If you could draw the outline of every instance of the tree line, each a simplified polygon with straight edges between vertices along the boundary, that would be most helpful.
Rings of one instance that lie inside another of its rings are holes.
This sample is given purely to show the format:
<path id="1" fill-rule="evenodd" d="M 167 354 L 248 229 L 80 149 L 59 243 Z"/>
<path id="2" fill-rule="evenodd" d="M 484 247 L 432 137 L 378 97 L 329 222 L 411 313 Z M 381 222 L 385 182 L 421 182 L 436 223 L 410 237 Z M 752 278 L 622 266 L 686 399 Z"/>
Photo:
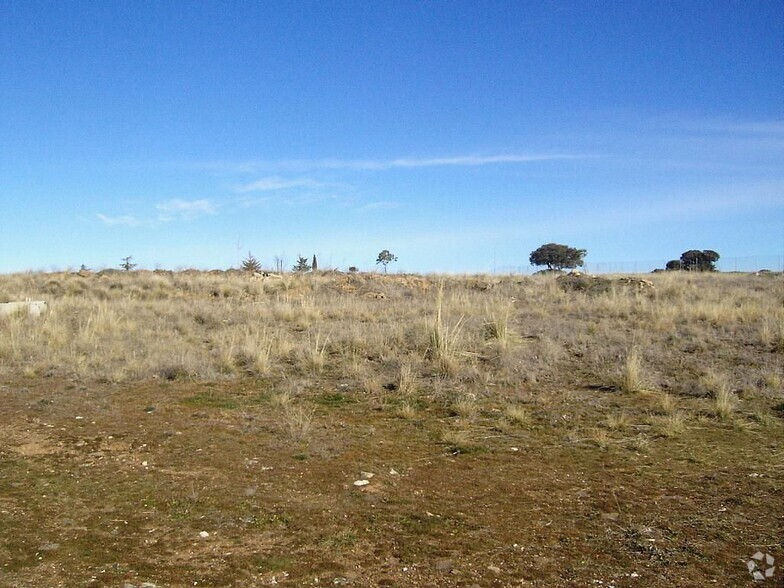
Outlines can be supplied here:
<path id="1" fill-rule="evenodd" d="M 574 269 L 584 266 L 584 260 L 588 250 L 575 248 L 566 245 L 554 243 L 548 243 L 541 246 L 530 253 L 529 260 L 532 266 L 547 266 L 546 272 L 558 272 L 568 269 Z M 718 252 L 711 250 L 690 250 L 683 253 L 679 259 L 668 261 L 665 267 L 665 271 L 717 271 L 715 264 L 721 258 Z M 298 273 L 313 272 L 318 271 L 318 261 L 315 253 L 310 260 L 300 255 L 291 270 Z M 249 251 L 247 258 L 242 261 L 240 269 L 247 272 L 260 273 L 264 272 L 261 262 Z M 385 248 L 378 254 L 375 264 L 383 266 L 385 274 L 389 264 L 398 261 L 398 257 Z M 129 256 L 122 259 L 120 267 L 126 271 L 130 271 L 138 265 L 131 262 L 133 257 Z M 357 266 L 351 266 L 348 271 L 353 272 L 359 271 Z"/>
<path id="2" fill-rule="evenodd" d="M 573 269 L 584 266 L 584 258 L 588 251 L 584 249 L 579 249 L 556 243 L 549 243 L 539 247 L 530 254 L 529 259 L 530 263 L 535 266 L 547 266 L 546 271 L 559 272 L 565 269 Z M 667 262 L 665 269 L 669 271 L 716 271 L 715 263 L 719 260 L 720 256 L 715 250 L 690 250 L 683 253 L 679 259 Z"/>

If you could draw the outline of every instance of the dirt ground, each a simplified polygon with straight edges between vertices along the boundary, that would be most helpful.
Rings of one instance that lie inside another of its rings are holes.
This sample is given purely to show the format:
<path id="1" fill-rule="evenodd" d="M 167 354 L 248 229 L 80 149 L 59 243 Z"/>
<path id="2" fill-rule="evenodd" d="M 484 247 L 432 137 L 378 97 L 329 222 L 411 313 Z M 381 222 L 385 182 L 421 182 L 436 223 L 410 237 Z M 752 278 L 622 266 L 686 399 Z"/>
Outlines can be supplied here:
<path id="1" fill-rule="evenodd" d="M 755 584 L 746 565 L 755 552 L 769 553 L 784 565 L 784 436 L 779 421 L 762 428 L 694 422 L 683 434 L 638 447 L 612 442 L 564 441 L 564 423 L 594 423 L 609 411 L 625 411 L 631 417 L 630 429 L 642 428 L 650 397 L 574 386 L 545 409 L 532 405 L 530 427 L 500 427 L 493 402 L 485 402 L 469 427 L 476 442 L 461 448 L 439 441 L 438 433 L 455 417 L 442 404 L 422 402 L 415 418 L 404 418 L 367 398 L 349 381 L 324 376 L 299 402 L 312 411 L 312 427 L 302 438 L 283 433 L 286 426 L 271 399 L 275 383 L 261 378 L 220 383 L 166 382 L 111 384 L 39 377 L 0 382 L 0 586 L 172 586 L 441 586 L 634 587 L 783 585 L 780 567 L 771 579 Z"/>

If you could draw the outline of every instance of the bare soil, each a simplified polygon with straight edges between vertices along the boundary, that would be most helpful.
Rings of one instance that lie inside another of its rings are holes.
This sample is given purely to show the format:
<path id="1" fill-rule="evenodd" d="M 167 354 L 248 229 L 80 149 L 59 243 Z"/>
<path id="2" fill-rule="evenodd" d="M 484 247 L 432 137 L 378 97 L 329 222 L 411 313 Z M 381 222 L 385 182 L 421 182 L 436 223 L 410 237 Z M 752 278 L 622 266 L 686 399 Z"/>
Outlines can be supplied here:
<path id="1" fill-rule="evenodd" d="M 759 549 L 784 562 L 784 438 L 780 424 L 784 407 L 771 407 L 778 421 L 759 428 L 697 419 L 683 434 L 636 447 L 628 442 L 636 430 L 647 431 L 654 396 L 585 386 L 556 391 L 559 400 L 543 407 L 531 403 L 532 422 L 526 427 L 499 426 L 502 404 L 487 400 L 469 425 L 473 442 L 461 448 L 439 441 L 439 434 L 455 417 L 442 402 L 421 400 L 415 418 L 400 418 L 391 408 L 370 399 L 351 381 L 325 372 L 295 401 L 313 411 L 312 427 L 303 441 L 291 438 L 271 397 L 278 382 L 263 378 L 221 382 L 160 381 L 114 384 L 41 377 L 5 379 L 0 386 L 0 585 L 5 586 L 220 586 L 480 586 L 603 587 L 753 586 L 746 562 Z M 563 434 L 595 425 L 611 412 L 629 414 L 629 429 L 622 439 L 601 443 Z"/>

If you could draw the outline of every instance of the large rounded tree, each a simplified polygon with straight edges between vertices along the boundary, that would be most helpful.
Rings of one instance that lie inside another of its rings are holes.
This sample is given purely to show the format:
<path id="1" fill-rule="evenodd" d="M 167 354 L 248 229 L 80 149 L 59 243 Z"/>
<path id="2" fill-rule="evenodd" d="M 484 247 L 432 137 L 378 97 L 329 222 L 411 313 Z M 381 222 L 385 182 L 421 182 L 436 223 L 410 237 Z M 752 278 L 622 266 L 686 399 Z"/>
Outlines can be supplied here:
<path id="1" fill-rule="evenodd" d="M 671 260 L 666 265 L 666 270 L 706 271 L 717 271 L 715 264 L 721 257 L 716 251 L 710 250 L 690 250 L 683 253 L 679 260 Z"/>
<path id="2" fill-rule="evenodd" d="M 578 267 L 582 267 L 584 263 L 583 259 L 588 251 L 574 248 L 568 246 L 554 243 L 548 243 L 533 251 L 530 255 L 529 260 L 532 265 L 539 266 L 547 265 L 548 270 L 555 270 L 572 269 Z"/>

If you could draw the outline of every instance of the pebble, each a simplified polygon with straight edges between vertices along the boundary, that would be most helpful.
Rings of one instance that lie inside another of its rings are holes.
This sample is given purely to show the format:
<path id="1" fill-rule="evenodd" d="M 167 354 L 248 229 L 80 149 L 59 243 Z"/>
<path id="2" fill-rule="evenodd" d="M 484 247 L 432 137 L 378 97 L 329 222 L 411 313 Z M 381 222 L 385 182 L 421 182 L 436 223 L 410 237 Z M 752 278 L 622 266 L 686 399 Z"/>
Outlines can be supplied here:
<path id="1" fill-rule="evenodd" d="M 358 480 L 353 483 L 353 485 L 359 487 L 368 485 L 370 483 L 369 480 L 365 479 L 361 480 Z"/>
<path id="2" fill-rule="evenodd" d="M 199 534 L 200 537 L 203 538 L 207 538 L 209 537 L 209 533 L 205 531 L 201 531 Z"/>

